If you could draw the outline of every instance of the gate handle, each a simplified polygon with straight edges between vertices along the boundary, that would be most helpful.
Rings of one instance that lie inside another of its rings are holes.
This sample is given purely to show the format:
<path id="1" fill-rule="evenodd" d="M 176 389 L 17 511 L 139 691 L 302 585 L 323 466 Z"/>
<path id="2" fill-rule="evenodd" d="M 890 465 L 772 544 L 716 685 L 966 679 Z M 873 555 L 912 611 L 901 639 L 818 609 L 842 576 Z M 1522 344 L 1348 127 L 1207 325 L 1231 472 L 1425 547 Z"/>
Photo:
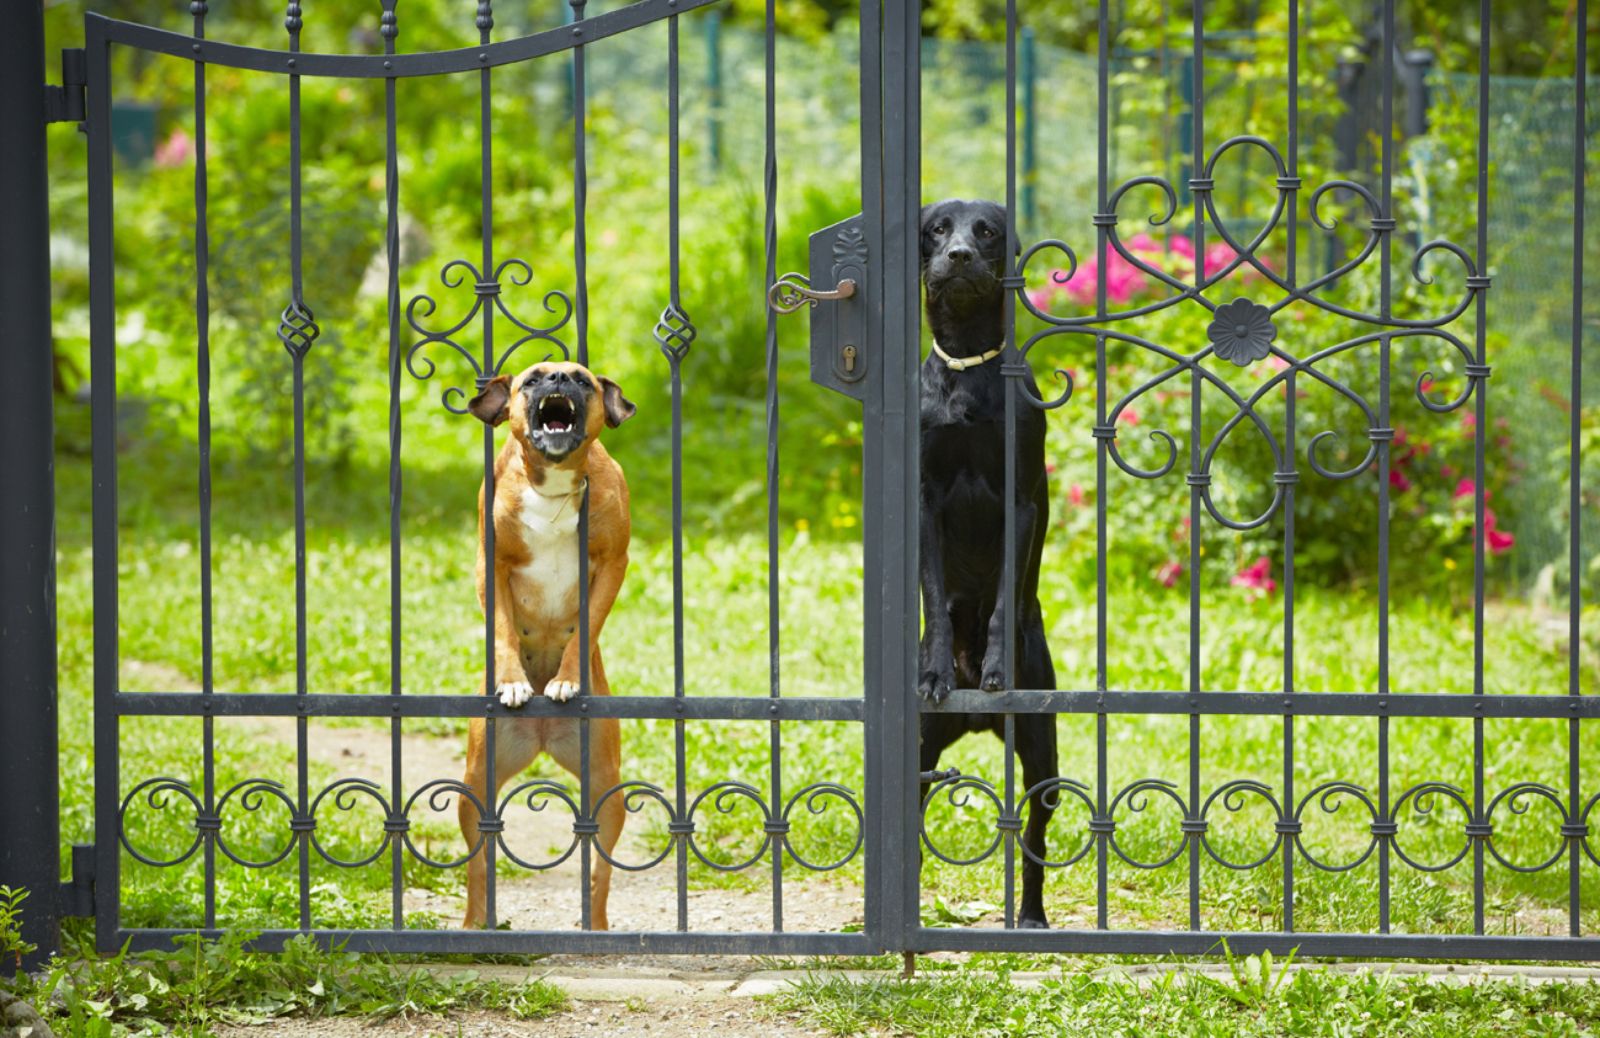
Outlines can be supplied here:
<path id="1" fill-rule="evenodd" d="M 854 279 L 847 278 L 841 279 L 832 291 L 815 291 L 811 289 L 809 279 L 798 273 L 786 273 L 770 286 L 767 297 L 770 306 L 777 314 L 789 314 L 795 312 L 805 305 L 815 306 L 819 301 L 847 299 L 855 296 L 857 285 Z"/>

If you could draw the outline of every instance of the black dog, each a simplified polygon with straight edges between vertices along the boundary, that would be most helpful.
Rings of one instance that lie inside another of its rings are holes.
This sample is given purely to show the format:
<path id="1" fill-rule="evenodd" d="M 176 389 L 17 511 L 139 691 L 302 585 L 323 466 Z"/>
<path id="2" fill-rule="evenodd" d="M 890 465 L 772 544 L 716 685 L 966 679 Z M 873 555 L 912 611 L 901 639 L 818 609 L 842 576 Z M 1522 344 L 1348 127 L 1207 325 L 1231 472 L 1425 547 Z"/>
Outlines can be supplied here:
<path id="1" fill-rule="evenodd" d="M 1004 687 L 1001 594 L 1004 553 L 1005 383 L 997 353 L 1004 342 L 1002 273 L 1006 264 L 1006 211 L 994 202 L 949 200 L 924 207 L 921 218 L 921 253 L 927 315 L 936 346 L 921 368 L 920 580 L 926 622 L 920 646 L 919 694 L 936 705 L 957 687 L 998 691 Z M 1041 555 L 1049 518 L 1044 456 L 1045 418 L 1041 411 L 1022 402 L 1016 410 L 1016 688 L 1055 689 L 1055 677 L 1037 594 Z M 1054 715 L 1017 715 L 1014 737 L 1026 789 L 1059 775 Z M 968 731 L 1003 732 L 1003 715 L 931 713 L 921 715 L 920 767 L 925 773 L 936 768 L 942 751 Z M 1042 901 L 1043 865 L 1024 856 L 1020 926 L 1047 927 Z M 1057 795 L 1049 791 L 1032 797 L 1023 843 L 1036 858 L 1045 859 L 1045 832 Z M 1024 377 L 1035 398 L 1039 392 L 1031 374 Z"/>

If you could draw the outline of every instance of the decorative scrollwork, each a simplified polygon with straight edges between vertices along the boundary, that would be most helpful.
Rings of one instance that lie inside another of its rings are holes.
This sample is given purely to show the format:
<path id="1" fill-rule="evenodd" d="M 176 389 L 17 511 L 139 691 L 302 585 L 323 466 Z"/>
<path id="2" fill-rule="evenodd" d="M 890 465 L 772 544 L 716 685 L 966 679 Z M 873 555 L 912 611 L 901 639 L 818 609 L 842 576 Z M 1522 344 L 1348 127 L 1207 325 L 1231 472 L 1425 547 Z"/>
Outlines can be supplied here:
<path id="1" fill-rule="evenodd" d="M 282 312 L 277 331 L 278 337 L 291 356 L 298 360 L 305 356 L 320 333 L 320 327 L 315 321 L 311 310 L 301 302 L 297 300 L 290 302 Z"/>
<path id="2" fill-rule="evenodd" d="M 677 820 L 674 807 L 661 788 L 650 783 L 641 781 L 624 781 L 606 790 L 595 800 L 592 813 L 597 818 L 604 806 L 614 795 L 621 794 L 623 806 L 629 814 L 639 813 L 647 803 L 657 803 L 666 811 L 669 824 L 669 832 L 673 832 L 672 823 Z M 667 845 L 654 857 L 641 864 L 630 864 L 612 857 L 600 842 L 596 841 L 594 846 L 599 855 L 612 865 L 625 871 L 644 871 L 658 864 L 671 854 L 673 842 L 669 839 Z M 587 825 L 575 824 L 574 831 L 579 834 L 595 825 L 592 821 Z"/>
<path id="3" fill-rule="evenodd" d="M 571 841 L 552 859 L 542 862 L 533 862 L 515 853 L 502 830 L 496 837 L 501 853 L 520 867 L 535 871 L 549 870 L 563 863 L 578 849 L 580 841 L 576 824 L 581 815 L 580 807 L 566 786 L 549 780 L 537 779 L 523 782 L 506 792 L 499 803 L 497 817 L 504 819 L 515 802 L 520 799 L 528 810 L 541 813 L 552 803 L 564 804 L 574 820 L 574 832 Z"/>
<path id="4" fill-rule="evenodd" d="M 1063 264 L 1045 277 L 1055 287 L 1070 285 L 1081 270 L 1075 249 L 1060 238 L 1043 239 L 1021 251 L 1012 279 L 1020 307 L 1046 325 L 1019 347 L 1025 358 L 1040 341 L 1059 336 L 1083 336 L 1096 343 L 1123 342 L 1162 361 L 1163 369 L 1108 405 L 1107 420 L 1092 431 L 1116 466 L 1134 479 L 1160 479 L 1174 470 L 1180 457 L 1177 438 L 1162 428 L 1148 433 L 1168 454 L 1157 466 L 1129 463 L 1118 444 L 1118 422 L 1132 404 L 1175 378 L 1195 379 L 1200 390 L 1223 395 L 1236 410 L 1201 449 L 1198 470 L 1186 474 L 1213 519 L 1227 528 L 1244 532 L 1269 522 L 1285 499 L 1284 486 L 1298 475 L 1257 405 L 1293 379 L 1327 388 L 1355 406 L 1365 418 L 1371 443 L 1356 463 L 1344 468 L 1331 464 L 1319 453 L 1337 433 L 1327 429 L 1311 436 L 1305 449 L 1309 467 L 1325 479 L 1349 479 L 1369 470 L 1383 441 L 1376 411 L 1357 393 L 1316 366 L 1322 361 L 1360 346 L 1418 338 L 1443 342 L 1465 362 L 1466 386 L 1450 400 L 1435 400 L 1427 395 L 1431 369 L 1416 378 L 1416 398 L 1432 413 L 1447 413 L 1463 406 L 1490 371 L 1446 326 L 1464 314 L 1489 284 L 1466 249 L 1446 240 L 1431 240 L 1418 247 L 1408 267 L 1416 283 L 1429 286 L 1437 279 L 1425 268 L 1436 255 L 1448 258 L 1462 273 L 1463 293 L 1440 311 L 1416 319 L 1370 313 L 1332 302 L 1323 293 L 1386 247 L 1398 226 L 1370 191 L 1351 180 L 1331 179 L 1310 191 L 1306 208 L 1314 226 L 1332 233 L 1339 220 L 1324 213 L 1325 201 L 1336 193 L 1350 198 L 1367 213 L 1367 235 L 1351 257 L 1310 279 L 1292 284 L 1261 257 L 1260 250 L 1287 221 L 1299 217 L 1295 200 L 1303 188 L 1273 144 L 1257 135 L 1240 135 L 1217 144 L 1188 187 L 1203 208 L 1206 225 L 1230 252 L 1213 270 L 1202 256 L 1194 259 L 1195 270 L 1185 278 L 1143 256 L 1119 235 L 1120 209 L 1130 193 L 1156 191 L 1161 202 L 1147 220 L 1151 226 L 1167 225 L 1178 212 L 1178 193 L 1165 177 L 1136 176 L 1114 187 L 1104 211 L 1093 215 L 1101 258 L 1113 255 L 1167 292 L 1159 299 L 1110 310 L 1102 284 L 1092 314 L 1057 314 L 1026 288 L 1028 266 L 1043 254 L 1059 254 Z M 1221 447 L 1243 425 L 1250 425 L 1273 455 L 1275 480 L 1270 501 L 1256 516 L 1224 515 L 1210 489 L 1214 462 Z M 1235 150 L 1260 152 L 1276 168 L 1276 196 L 1271 214 L 1253 236 L 1237 236 L 1217 207 L 1213 186 L 1218 162 Z M 1282 347 L 1276 315 L 1295 303 L 1379 329 L 1301 356 Z M 1188 353 L 1170 349 L 1117 326 L 1184 303 L 1208 311 L 1207 344 Z M 1277 370 L 1245 397 L 1206 363 L 1213 359 L 1242 366 L 1271 358 Z M 1216 301 L 1212 292 L 1241 269 L 1264 282 L 1277 298 Z M 1070 381 L 1066 393 L 1051 402 L 1026 392 L 1024 397 L 1037 408 L 1058 407 L 1071 395 Z"/>
<path id="5" fill-rule="evenodd" d="M 1246 795 L 1254 796 L 1265 802 L 1272 810 L 1275 822 L 1283 821 L 1283 810 L 1269 786 L 1253 780 L 1235 780 L 1220 786 L 1208 796 L 1200 810 L 1200 818 L 1208 819 L 1212 805 L 1220 799 L 1224 808 L 1233 814 L 1244 809 Z M 1198 833 L 1201 844 L 1209 856 L 1219 864 L 1231 869 L 1245 871 L 1261 867 L 1275 857 L 1284 840 L 1283 826 L 1275 825 L 1275 835 L 1270 847 L 1258 857 L 1244 862 L 1235 862 L 1226 858 L 1214 847 L 1208 831 Z"/>
<path id="6" fill-rule="evenodd" d="M 1005 813 L 1003 801 L 991 783 L 983 779 L 958 773 L 939 780 L 929 787 L 921 806 L 920 832 L 923 843 L 934 856 L 952 865 L 963 866 L 975 864 L 986 859 L 999 847 L 1004 834 L 999 824 Z M 941 793 L 952 807 L 957 809 L 966 808 L 971 801 L 970 793 L 976 793 L 989 802 L 995 810 L 995 831 L 992 839 L 978 854 L 965 858 L 950 856 L 934 843 L 928 831 L 928 808 Z"/>
<path id="7" fill-rule="evenodd" d="M 1090 788 L 1082 782 L 1064 777 L 1043 780 L 1030 787 L 1022 796 L 1022 800 L 1030 804 L 1037 802 L 1043 804 L 1053 811 L 1059 809 L 1062 795 L 1069 794 L 1086 806 L 1092 818 L 1095 810 L 1095 805 L 1089 794 Z M 1035 855 L 1022 840 L 1018 844 L 1026 858 L 1047 867 L 1058 868 L 1070 867 L 1093 850 L 1096 833 L 1092 826 L 1085 834 L 1082 842 L 1065 859 L 1055 860 Z"/>
<path id="8" fill-rule="evenodd" d="M 567 346 L 556 334 L 569 322 L 574 310 L 569 296 L 558 290 L 547 291 L 542 298 L 543 309 L 554 318 L 550 324 L 539 326 L 526 323 L 513 314 L 504 303 L 503 290 L 506 283 L 523 288 L 532 283 L 533 270 L 524 260 L 512 258 L 501 262 L 488 277 L 468 260 L 454 259 L 441 268 L 440 281 L 448 289 L 460 288 L 470 277 L 474 294 L 473 305 L 461 319 L 444 329 L 426 327 L 422 322 L 434 314 L 438 306 L 432 297 L 422 292 L 409 299 L 405 312 L 407 324 L 422 337 L 407 349 L 405 365 L 410 375 L 420 381 L 428 381 L 437 370 L 433 360 L 419 352 L 432 343 L 444 343 L 466 359 L 478 386 L 501 373 L 512 354 L 529 341 L 542 340 L 558 350 L 564 360 L 570 356 Z M 486 366 L 456 338 L 481 313 L 485 322 L 493 322 L 495 312 L 513 325 L 521 334 L 493 357 L 493 363 Z M 440 400 L 447 410 L 464 415 L 466 391 L 456 386 L 445 389 Z"/>
<path id="9" fill-rule="evenodd" d="M 429 810 L 439 814 L 448 811 L 453 797 L 461 797 L 471 802 L 481 818 L 486 814 L 483 801 L 472 788 L 457 780 L 437 779 L 428 782 L 417 788 L 407 800 L 401 814 L 409 820 L 413 808 L 421 801 L 425 802 Z M 436 860 L 417 847 L 411 836 L 409 825 L 401 834 L 406 847 L 414 857 L 433 868 L 446 869 L 458 867 L 470 861 L 481 849 L 489 834 L 480 826 L 478 834 L 464 854 L 454 859 Z"/>
<path id="10" fill-rule="evenodd" d="M 697 334 L 697 330 L 688 316 L 676 303 L 669 303 L 663 311 L 654 328 L 654 337 L 662 353 L 673 363 L 682 362 Z"/>
<path id="11" fill-rule="evenodd" d="M 855 857 L 863 845 L 865 826 L 864 813 L 853 792 L 840 784 L 829 782 L 817 782 L 803 788 L 792 796 L 785 806 L 779 821 L 782 828 L 774 838 L 782 839 L 790 857 L 803 867 L 812 871 L 831 871 L 841 868 Z M 829 801 L 840 801 L 853 812 L 855 820 L 855 835 L 850 847 L 842 857 L 830 862 L 814 862 L 803 856 L 787 836 L 791 826 L 791 817 L 796 806 L 803 804 L 806 810 L 815 817 L 827 812 Z"/>
<path id="12" fill-rule="evenodd" d="M 1186 830 L 1171 854 L 1154 861 L 1141 861 L 1130 856 L 1122 847 L 1116 837 L 1118 808 L 1125 804 L 1131 812 L 1141 813 L 1147 810 L 1151 793 L 1170 799 L 1185 820 L 1189 817 L 1187 806 L 1173 783 L 1162 780 L 1147 778 L 1132 783 L 1117 794 L 1108 807 L 1108 816 L 1112 825 L 1105 835 L 1111 849 L 1122 861 L 1135 868 L 1149 870 L 1161 868 L 1176 860 L 1188 845 L 1190 835 Z"/>
<path id="13" fill-rule="evenodd" d="M 362 778 L 345 778 L 331 784 L 322 790 L 310 804 L 309 813 L 314 820 L 323 801 L 332 795 L 334 806 L 340 811 L 349 812 L 356 810 L 358 797 L 366 797 L 382 809 L 386 819 L 392 815 L 390 806 L 376 783 Z M 381 856 L 391 843 L 393 833 L 386 829 L 382 840 L 370 854 L 352 861 L 341 859 L 335 856 L 322 845 L 314 829 L 310 833 L 312 846 L 325 861 L 338 866 L 353 868 L 370 864 Z"/>
<path id="14" fill-rule="evenodd" d="M 294 802 L 286 793 L 282 784 L 271 780 L 252 778 L 241 781 L 230 788 L 217 800 L 216 809 L 219 820 L 225 817 L 228 805 L 236 798 L 246 812 L 255 813 L 271 801 L 276 801 L 287 809 L 291 817 L 289 838 L 280 850 L 260 860 L 243 857 L 232 848 L 224 837 L 224 829 L 220 824 L 214 836 L 218 848 L 231 860 L 244 867 L 262 869 L 271 867 L 286 859 L 295 847 L 301 834 L 313 831 L 314 820 L 298 816 Z"/>
<path id="15" fill-rule="evenodd" d="M 774 838 L 769 823 L 772 817 L 768 805 L 757 789 L 745 783 L 729 780 L 716 783 L 700 793 L 690 804 L 687 810 L 687 818 L 690 823 L 685 832 L 688 845 L 700 862 L 716 871 L 729 872 L 740 871 L 753 865 L 764 857 Z M 700 806 L 710 798 L 715 811 L 723 815 L 730 815 L 736 810 L 740 798 L 756 806 L 763 821 L 763 836 L 757 848 L 743 860 L 732 863 L 719 862 L 707 856 L 696 839 L 695 819 Z"/>
<path id="16" fill-rule="evenodd" d="M 1503 866 L 1518 873 L 1535 873 L 1551 867 L 1562 858 L 1567 848 L 1569 817 L 1559 793 L 1549 786 L 1534 782 L 1521 782 L 1508 787 L 1490 800 L 1484 810 L 1484 836 L 1489 853 Z M 1542 798 L 1554 807 L 1560 822 L 1560 837 L 1554 850 L 1549 857 L 1531 866 L 1518 865 L 1501 854 L 1492 835 L 1494 814 L 1503 801 L 1512 814 L 1518 816 L 1526 815 L 1533 803 Z"/>
<path id="17" fill-rule="evenodd" d="M 1352 783 L 1341 781 L 1331 781 L 1319 785 L 1303 797 L 1294 810 L 1293 821 L 1303 827 L 1306 808 L 1315 802 L 1324 814 L 1331 817 L 1339 812 L 1347 802 L 1354 801 L 1367 809 L 1371 824 L 1378 824 L 1381 813 L 1363 788 Z M 1308 847 L 1305 840 L 1297 838 L 1297 845 L 1301 855 L 1306 861 L 1319 870 L 1334 873 L 1351 871 L 1365 862 L 1376 849 L 1379 837 L 1369 826 L 1369 838 L 1366 845 L 1353 860 L 1338 865 L 1318 858 Z"/>
<path id="18" fill-rule="evenodd" d="M 1472 836 L 1471 829 L 1473 814 L 1471 804 L 1457 787 L 1444 782 L 1426 781 L 1418 784 L 1405 791 L 1395 800 L 1391 814 L 1389 839 L 1390 845 L 1396 856 L 1409 866 L 1423 872 L 1438 872 L 1445 871 L 1461 861 L 1470 850 Z M 1468 830 L 1460 850 L 1440 864 L 1427 864 L 1416 860 L 1406 852 L 1399 838 L 1398 826 L 1394 822 L 1409 803 L 1416 816 L 1430 816 L 1438 800 L 1455 803 L 1462 810 Z"/>
<path id="19" fill-rule="evenodd" d="M 178 865 L 189 859 L 200 846 L 209 826 L 205 825 L 205 813 L 203 804 L 186 783 L 176 778 L 160 776 L 139 783 L 124 798 L 119 807 L 118 816 L 118 831 L 121 844 L 135 859 L 144 864 L 155 867 L 169 867 Z M 142 793 L 149 808 L 164 812 L 169 802 L 168 794 L 175 794 L 188 802 L 194 811 L 193 823 L 196 831 L 192 840 L 186 849 L 174 857 L 165 859 L 145 854 L 133 845 L 128 836 L 127 818 L 130 807 Z"/>

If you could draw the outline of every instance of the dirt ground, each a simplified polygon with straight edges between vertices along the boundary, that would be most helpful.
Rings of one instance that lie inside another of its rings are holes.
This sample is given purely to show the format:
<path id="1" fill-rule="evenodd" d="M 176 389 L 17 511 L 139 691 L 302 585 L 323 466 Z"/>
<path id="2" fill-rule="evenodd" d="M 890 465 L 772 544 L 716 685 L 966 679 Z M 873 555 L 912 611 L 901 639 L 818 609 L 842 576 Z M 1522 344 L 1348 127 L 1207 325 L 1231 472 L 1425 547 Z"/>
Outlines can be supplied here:
<path id="1" fill-rule="evenodd" d="M 595 1036 L 648 1036 L 652 1038 L 707 1038 L 719 1031 L 724 1038 L 812 1038 L 828 1032 L 804 1028 L 748 999 L 679 999 L 644 999 L 631 1004 L 574 1001 L 569 1011 L 539 1020 L 518 1020 L 505 1014 L 480 1012 L 441 1017 L 416 1017 L 370 1022 L 357 1018 L 334 1018 L 319 1020 L 283 1019 L 258 1026 L 219 1028 L 221 1038 L 364 1038 L 376 1032 L 418 1038 L 588 1038 Z"/>
<path id="2" fill-rule="evenodd" d="M 576 974 L 600 980 L 583 985 L 563 984 L 573 996 L 570 1010 L 542 1020 L 519 1020 L 506 1014 L 482 1012 L 370 1022 L 355 1018 L 278 1020 L 257 1026 L 225 1029 L 236 1038 L 349 1038 L 379 1029 L 388 1034 L 458 1038 L 560 1038 L 601 1035 L 706 1038 L 713 1030 L 729 1037 L 798 1038 L 824 1033 L 802 1027 L 751 998 L 724 997 L 763 963 L 747 956 L 630 955 L 624 956 L 550 956 L 522 972 L 529 976 Z M 500 922 L 517 929 L 577 929 L 580 910 L 580 866 L 576 854 L 554 869 L 499 877 L 496 903 Z M 609 911 L 613 930 L 674 930 L 676 923 L 676 871 L 670 858 L 657 867 L 636 873 L 615 869 Z M 785 882 L 784 927 L 786 931 L 834 931 L 863 919 L 862 891 L 827 877 L 796 877 Z M 364 777 L 388 786 L 391 747 L 386 729 L 311 726 L 311 757 L 331 767 L 339 778 Z M 690 928 L 700 930 L 769 930 L 773 921 L 770 888 L 764 883 L 754 888 L 691 889 L 688 894 Z M 408 733 L 402 737 L 402 773 L 407 790 L 439 778 L 460 779 L 464 768 L 464 739 Z M 508 813 L 506 839 L 522 857 L 535 861 L 549 860 L 571 841 L 571 816 L 554 805 L 544 812 L 518 811 Z M 453 924 L 464 908 L 463 897 L 410 888 L 404 898 L 407 911 L 428 910 Z M 638 864 L 656 857 L 664 844 L 651 845 L 639 816 L 632 816 L 614 856 L 621 861 Z M 293 741 L 293 718 L 262 720 L 261 737 Z"/>

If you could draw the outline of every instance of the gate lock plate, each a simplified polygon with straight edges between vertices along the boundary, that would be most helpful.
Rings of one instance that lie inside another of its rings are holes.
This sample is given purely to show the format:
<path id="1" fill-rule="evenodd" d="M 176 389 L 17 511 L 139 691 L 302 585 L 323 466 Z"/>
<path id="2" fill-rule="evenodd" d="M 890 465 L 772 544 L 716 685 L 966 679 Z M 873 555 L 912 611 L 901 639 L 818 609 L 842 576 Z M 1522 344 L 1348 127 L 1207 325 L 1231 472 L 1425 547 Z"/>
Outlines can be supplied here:
<path id="1" fill-rule="evenodd" d="M 863 296 L 866 280 L 867 246 L 859 214 L 813 233 L 809 239 L 809 276 L 787 273 L 769 288 L 768 303 L 779 314 L 793 313 L 805 305 L 811 307 L 810 340 L 810 371 L 812 381 L 859 401 L 864 399 L 864 379 L 870 362 L 866 350 L 867 309 Z M 814 284 L 834 286 L 826 289 L 813 289 Z"/>

